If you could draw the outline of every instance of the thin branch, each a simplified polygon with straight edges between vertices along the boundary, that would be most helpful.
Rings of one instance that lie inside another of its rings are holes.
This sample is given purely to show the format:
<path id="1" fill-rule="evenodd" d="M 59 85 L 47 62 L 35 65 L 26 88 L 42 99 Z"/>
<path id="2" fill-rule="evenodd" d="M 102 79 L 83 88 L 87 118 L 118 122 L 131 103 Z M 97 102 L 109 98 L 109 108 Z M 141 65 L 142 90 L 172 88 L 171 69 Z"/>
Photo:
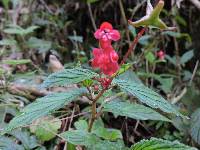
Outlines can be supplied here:
<path id="1" fill-rule="evenodd" d="M 97 29 L 94 18 L 92 12 L 90 3 L 87 3 L 88 8 L 90 17 L 92 24 L 93 27 L 96 32 Z"/>

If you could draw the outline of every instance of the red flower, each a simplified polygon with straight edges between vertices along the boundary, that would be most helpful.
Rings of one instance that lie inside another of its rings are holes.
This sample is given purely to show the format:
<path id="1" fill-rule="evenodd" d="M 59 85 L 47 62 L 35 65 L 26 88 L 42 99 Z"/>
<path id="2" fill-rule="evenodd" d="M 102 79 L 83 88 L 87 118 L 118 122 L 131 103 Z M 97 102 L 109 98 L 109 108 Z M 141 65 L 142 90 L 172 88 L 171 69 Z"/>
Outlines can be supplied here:
<path id="1" fill-rule="evenodd" d="M 120 35 L 119 31 L 118 31 L 114 29 L 113 28 L 111 24 L 107 22 L 103 22 L 100 27 L 101 28 L 97 30 L 94 34 L 95 38 L 99 40 L 101 48 L 105 48 L 110 46 L 111 45 L 111 41 L 116 41 L 120 39 Z"/>
<path id="2" fill-rule="evenodd" d="M 156 53 L 157 57 L 159 57 L 160 60 L 164 60 L 165 56 L 165 54 L 163 50 L 161 50 Z"/>
<path id="3" fill-rule="evenodd" d="M 119 59 L 118 55 L 112 47 L 111 46 L 104 49 L 94 48 L 93 51 L 93 55 L 94 57 L 92 61 L 92 67 L 97 68 L 99 68 L 101 72 L 102 72 L 106 75 L 109 75 L 110 76 L 116 72 L 119 68 L 118 61 L 118 57 Z"/>

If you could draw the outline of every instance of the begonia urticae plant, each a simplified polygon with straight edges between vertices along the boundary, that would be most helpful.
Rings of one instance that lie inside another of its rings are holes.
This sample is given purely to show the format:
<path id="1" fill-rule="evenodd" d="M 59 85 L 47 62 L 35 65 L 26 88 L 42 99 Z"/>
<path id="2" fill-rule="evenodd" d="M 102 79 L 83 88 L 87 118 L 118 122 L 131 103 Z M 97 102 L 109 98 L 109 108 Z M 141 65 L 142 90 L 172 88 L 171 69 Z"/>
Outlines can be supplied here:
<path id="1" fill-rule="evenodd" d="M 65 130 L 56 135 L 68 143 L 75 145 L 80 145 L 89 150 L 101 150 L 105 149 L 120 150 L 139 150 L 138 147 L 147 148 L 151 146 L 155 148 L 163 149 L 166 147 L 170 147 L 174 150 L 192 150 L 192 148 L 177 142 L 171 142 L 154 138 L 140 142 L 128 149 L 124 144 L 121 130 L 105 128 L 102 119 L 107 112 L 112 113 L 116 116 L 123 116 L 138 120 L 152 120 L 170 122 L 173 116 L 185 118 L 175 107 L 161 96 L 140 82 L 134 82 L 120 76 L 130 67 L 124 67 L 125 69 L 121 71 L 127 60 L 131 53 L 135 48 L 139 40 L 147 30 L 148 27 L 153 26 L 162 29 L 169 29 L 159 17 L 161 11 L 164 5 L 164 1 L 160 0 L 153 10 L 153 8 L 149 0 L 147 2 L 147 15 L 140 20 L 135 22 L 128 21 L 130 24 L 136 27 L 140 26 L 144 27 L 137 35 L 124 56 L 118 56 L 118 54 L 112 45 L 112 41 L 117 42 L 120 38 L 120 34 L 118 30 L 114 29 L 112 25 L 107 22 L 103 22 L 94 34 L 94 36 L 98 41 L 100 47 L 92 49 L 92 68 L 84 68 L 79 66 L 74 68 L 68 68 L 50 75 L 46 78 L 41 87 L 44 88 L 58 87 L 59 86 L 66 87 L 69 85 L 75 85 L 74 88 L 66 92 L 55 92 L 43 97 L 39 98 L 35 101 L 24 108 L 19 115 L 12 119 L 8 126 L 0 133 L 4 134 L 9 132 L 14 129 L 21 127 L 34 125 L 33 121 L 48 115 L 62 108 L 65 113 L 60 114 L 68 117 L 61 119 L 66 121 L 69 116 L 66 115 L 69 108 L 65 108 L 65 106 L 72 102 L 77 103 L 77 105 L 81 98 L 84 98 L 84 102 L 90 107 L 89 112 L 81 112 L 77 117 L 82 115 L 83 117 L 73 124 L 73 130 L 70 129 L 66 131 Z M 164 59 L 164 53 L 161 51 L 156 54 L 160 59 Z M 141 103 L 136 103 L 129 100 L 129 97 L 134 97 Z M 100 69 L 100 73 L 95 73 L 94 68 Z M 88 110 L 88 108 L 86 108 L 80 111 Z M 75 117 L 74 112 L 71 117 Z M 119 57 L 122 59 L 119 63 Z"/>

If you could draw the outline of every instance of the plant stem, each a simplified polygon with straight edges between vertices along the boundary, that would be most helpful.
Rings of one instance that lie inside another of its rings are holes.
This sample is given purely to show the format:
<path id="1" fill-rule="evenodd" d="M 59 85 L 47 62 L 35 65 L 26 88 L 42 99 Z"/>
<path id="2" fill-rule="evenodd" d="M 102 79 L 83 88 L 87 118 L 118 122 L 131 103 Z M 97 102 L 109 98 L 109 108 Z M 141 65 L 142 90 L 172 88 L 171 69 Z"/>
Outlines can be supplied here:
<path id="1" fill-rule="evenodd" d="M 123 58 L 120 64 L 120 65 L 124 64 L 128 57 L 132 51 L 133 50 L 134 50 L 139 40 L 145 32 L 147 29 L 147 27 L 144 27 L 137 35 L 134 39 L 127 52 Z"/>
<path id="2" fill-rule="evenodd" d="M 99 91 L 99 94 L 93 99 L 92 104 L 91 113 L 92 111 L 90 122 L 89 123 L 88 132 L 91 132 L 92 127 L 94 122 L 96 118 L 96 112 L 97 114 L 96 109 L 96 103 L 98 100 L 103 94 L 106 90 L 107 89 L 102 89 L 100 93 Z"/>
<path id="3" fill-rule="evenodd" d="M 89 125 L 88 132 L 91 132 L 93 124 L 96 118 L 96 102 L 93 102 L 92 105 L 92 112 L 91 119 Z"/>

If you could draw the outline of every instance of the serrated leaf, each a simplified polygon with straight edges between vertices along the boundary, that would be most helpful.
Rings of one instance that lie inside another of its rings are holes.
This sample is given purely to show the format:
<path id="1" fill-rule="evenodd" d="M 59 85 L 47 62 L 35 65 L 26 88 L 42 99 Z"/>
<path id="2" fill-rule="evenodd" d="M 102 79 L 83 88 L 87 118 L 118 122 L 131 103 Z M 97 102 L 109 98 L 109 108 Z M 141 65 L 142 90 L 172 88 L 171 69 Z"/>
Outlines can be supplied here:
<path id="1" fill-rule="evenodd" d="M 2 62 L 3 64 L 14 65 L 18 65 L 30 63 L 32 61 L 29 59 L 20 59 L 18 60 L 3 60 Z"/>
<path id="2" fill-rule="evenodd" d="M 95 145 L 100 139 L 93 134 L 82 130 L 74 130 L 70 131 L 67 131 L 59 135 L 62 137 L 68 142 L 73 144 L 76 145 L 81 145 L 88 146 Z"/>
<path id="3" fill-rule="evenodd" d="M 143 120 L 155 120 L 170 121 L 170 120 L 162 115 L 155 111 L 150 108 L 143 106 L 144 105 L 135 104 L 125 101 L 117 100 L 113 100 L 103 105 L 104 109 L 103 110 L 105 111 L 114 113 L 116 115 L 124 116 L 129 117 L 134 119 Z"/>
<path id="4" fill-rule="evenodd" d="M 15 142 L 15 141 L 10 139 L 10 138 L 2 136 L 1 138 L 0 136 L 0 149 L 3 150 L 24 150 L 23 146 L 19 145 L 16 143 Z"/>
<path id="5" fill-rule="evenodd" d="M 14 129 L 19 127 L 31 124 L 32 122 L 33 121 L 41 117 L 49 114 L 49 113 L 59 109 L 71 102 L 78 96 L 85 92 L 85 89 L 77 89 L 77 90 L 65 92 L 58 93 L 54 93 L 41 98 L 39 98 L 34 102 L 26 106 L 21 112 L 22 113 L 12 119 L 6 128 L 4 129 L 2 134 L 9 132 Z"/>
<path id="6" fill-rule="evenodd" d="M 141 84 L 137 84 L 132 82 L 128 82 L 124 80 L 114 79 L 113 83 L 118 85 L 123 91 L 127 92 L 136 97 L 140 101 L 143 103 L 144 103 L 153 108 L 158 108 L 167 113 L 172 113 L 177 115 L 178 116 L 182 116 L 183 118 L 183 115 L 175 109 L 173 105 L 171 104 L 161 96 L 152 90 L 148 88 Z"/>
<path id="7" fill-rule="evenodd" d="M 170 141 L 164 140 L 162 139 L 152 138 L 149 140 L 143 140 L 137 143 L 129 149 L 132 150 L 197 150 L 196 148 L 190 147 L 181 143 L 180 143 L 177 141 L 172 142 Z"/>
<path id="8" fill-rule="evenodd" d="M 199 144 L 200 144 L 200 108 L 198 109 L 192 114 L 191 121 L 190 130 L 190 134 L 193 140 Z"/>
<path id="9" fill-rule="evenodd" d="M 186 63 L 194 57 L 194 53 L 193 50 L 189 50 L 191 51 L 188 51 L 181 56 L 180 61 L 181 64 L 185 64 Z"/>
<path id="10" fill-rule="evenodd" d="M 78 83 L 85 80 L 90 79 L 94 77 L 97 77 L 98 75 L 98 74 L 91 71 L 87 69 L 79 68 L 75 68 L 73 69 L 65 69 L 61 71 L 54 73 L 47 77 L 47 79 L 43 82 L 42 87 L 46 87 L 44 88 L 55 86 L 62 86 L 72 84 Z"/>

